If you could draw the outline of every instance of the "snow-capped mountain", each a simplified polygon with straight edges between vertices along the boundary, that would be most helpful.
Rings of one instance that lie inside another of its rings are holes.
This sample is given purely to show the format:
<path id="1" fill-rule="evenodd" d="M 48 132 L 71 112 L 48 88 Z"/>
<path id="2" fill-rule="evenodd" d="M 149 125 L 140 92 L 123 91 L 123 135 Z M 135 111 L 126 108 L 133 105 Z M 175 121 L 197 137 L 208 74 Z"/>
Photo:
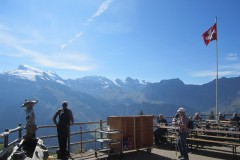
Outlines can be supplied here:
<path id="1" fill-rule="evenodd" d="M 51 81 L 63 84 L 71 87 L 76 90 L 83 90 L 87 92 L 95 92 L 99 93 L 98 89 L 99 90 L 118 89 L 122 89 L 130 91 L 135 91 L 144 88 L 147 83 L 140 83 L 138 79 L 133 79 L 129 77 L 127 77 L 125 81 L 119 80 L 121 79 L 116 79 L 114 82 L 111 80 L 105 77 L 101 76 L 88 76 L 80 78 L 74 79 L 69 79 L 65 80 L 63 79 L 55 73 L 50 71 L 43 71 L 28 65 L 19 65 L 17 69 L 1 73 L 0 74 L 1 75 L 6 75 L 8 78 L 13 79 L 15 78 L 24 80 L 35 81 L 40 81 L 38 80 L 47 81 Z"/>
<path id="2" fill-rule="evenodd" d="M 100 76 L 86 76 L 88 77 L 79 78 L 75 80 L 66 80 L 65 82 L 68 86 L 74 90 L 79 91 L 81 91 L 95 97 L 102 98 L 106 100 L 110 101 L 115 104 L 120 102 L 120 103 L 124 102 L 125 104 L 129 104 L 139 102 L 141 102 L 145 100 L 144 96 L 139 92 L 141 89 L 145 87 L 145 84 L 140 84 L 138 80 L 134 80 L 128 77 L 125 82 L 119 79 L 118 79 L 114 82 L 107 78 Z"/>
<path id="3" fill-rule="evenodd" d="M 115 86 L 115 85 L 111 80 L 101 76 L 85 76 L 87 77 L 80 78 L 73 80 L 69 79 L 71 80 L 66 80 L 66 81 L 69 85 L 73 85 L 84 86 L 89 89 L 94 89 L 94 90 L 107 88 L 110 87 Z"/>
<path id="4" fill-rule="evenodd" d="M 89 99 L 93 98 L 101 101 L 96 103 L 106 102 L 110 105 L 131 105 L 144 103 L 150 103 L 159 104 L 163 102 L 167 104 L 173 104 L 191 106 L 197 109 L 201 108 L 205 111 L 207 110 L 215 104 L 215 95 L 214 93 L 215 81 L 201 85 L 186 85 L 179 79 L 162 80 L 158 83 L 154 83 L 138 82 L 140 80 L 127 77 L 125 81 L 118 79 L 113 82 L 108 78 L 100 76 L 91 76 L 75 79 L 69 79 L 65 80 L 60 77 L 56 73 L 43 71 L 26 65 L 21 65 L 16 69 L 8 72 L 0 73 L 0 84 L 1 86 L 0 95 L 9 96 L 6 98 L 2 98 L 0 108 L 7 107 L 6 104 L 14 97 L 15 100 L 21 101 L 28 97 L 42 97 L 42 99 L 47 99 L 47 102 L 55 103 L 59 102 L 60 97 L 69 97 L 72 101 L 73 97 L 77 97 L 76 100 L 79 101 L 79 97 Z M 234 78 L 223 78 L 219 79 L 219 98 L 219 106 L 230 106 L 238 102 L 240 87 L 240 77 Z M 226 101 L 225 97 L 229 97 Z M 91 101 L 86 103 L 92 103 Z"/>
<path id="5" fill-rule="evenodd" d="M 8 75 L 9 77 L 22 79 L 25 80 L 35 81 L 39 80 L 54 81 L 58 82 L 59 83 L 64 83 L 64 80 L 55 73 L 53 72 L 46 72 L 32 67 L 27 65 L 18 65 L 20 66 L 16 69 L 11 71 L 1 73 L 3 74 L 1 75 Z"/>
<path id="6" fill-rule="evenodd" d="M 1 97 L 0 106 L 0 127 L 15 127 L 16 123 L 21 122 L 25 122 L 24 116 L 24 112 L 20 106 L 25 99 L 39 99 L 38 105 L 35 109 L 37 114 L 39 124 L 51 124 L 53 115 L 63 100 L 67 100 L 76 117 L 76 121 L 87 121 L 103 119 L 110 115 L 128 115 L 139 114 L 141 110 L 146 114 L 157 114 L 161 113 L 165 115 L 169 115 L 174 114 L 178 107 L 184 105 L 189 114 L 198 111 L 208 111 L 215 103 L 215 81 L 201 85 L 186 85 L 179 79 L 165 80 L 158 83 L 140 83 L 139 80 L 128 77 L 125 81 L 118 79 L 114 82 L 107 78 L 100 76 L 91 76 L 75 79 L 64 80 L 55 73 L 42 71 L 38 69 L 25 65 L 21 65 L 16 69 L 11 71 L 0 73 L 0 93 Z M 234 78 L 219 78 L 219 109 L 226 113 L 232 111 L 238 112 L 240 107 L 240 77 Z M 8 124 L 4 123 L 8 120 Z"/>
<path id="7" fill-rule="evenodd" d="M 119 80 L 121 79 L 116 79 L 115 82 L 115 84 L 127 90 L 134 90 L 138 91 L 144 88 L 148 83 L 149 82 L 142 81 L 142 84 L 138 79 L 134 79 L 130 77 L 128 77 L 124 80 L 126 81 Z"/>
<path id="8" fill-rule="evenodd" d="M 23 83 L 25 85 L 30 85 L 28 84 L 39 86 L 39 82 L 44 83 L 46 82 L 57 83 L 70 88 L 75 91 L 79 92 L 79 91 L 95 97 L 104 99 L 109 101 L 109 100 L 115 104 L 124 101 L 125 104 L 130 104 L 138 102 L 141 102 L 145 100 L 144 96 L 139 92 L 142 88 L 144 88 L 146 84 L 140 83 L 138 79 L 134 79 L 127 77 L 125 81 L 118 79 L 114 82 L 106 77 L 100 76 L 88 76 L 80 78 L 74 79 L 69 79 L 65 80 L 60 77 L 56 73 L 48 71 L 43 71 L 33 67 L 26 65 L 20 65 L 17 69 L 1 73 L 0 72 L 0 77 L 4 77 L 3 78 L 13 82 L 14 81 Z"/>

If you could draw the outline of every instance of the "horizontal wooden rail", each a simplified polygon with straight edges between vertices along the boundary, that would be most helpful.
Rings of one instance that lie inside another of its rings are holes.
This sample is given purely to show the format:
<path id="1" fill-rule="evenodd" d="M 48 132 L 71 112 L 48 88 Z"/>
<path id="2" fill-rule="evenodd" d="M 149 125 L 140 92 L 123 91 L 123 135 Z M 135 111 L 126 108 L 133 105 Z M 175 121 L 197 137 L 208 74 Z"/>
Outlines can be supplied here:
<path id="1" fill-rule="evenodd" d="M 19 126 L 13 129 L 5 129 L 5 131 L 4 132 L 0 134 L 0 138 L 3 138 L 4 147 L 3 150 L 0 151 L 0 159 L 6 154 L 9 148 L 15 145 L 20 142 L 20 141 L 23 137 L 22 136 L 22 130 L 26 129 L 25 126 L 23 128 L 21 124 L 19 124 Z M 108 121 L 104 120 L 99 120 L 101 121 L 85 122 L 76 122 L 71 126 L 80 126 L 81 129 L 81 131 L 77 132 L 72 132 L 71 131 L 70 136 L 77 135 L 91 134 L 95 132 L 95 130 L 88 130 L 82 131 L 82 128 L 81 126 L 86 125 L 93 125 L 95 124 L 101 127 Z M 71 143 L 68 144 L 68 148 L 70 151 L 70 146 L 73 145 L 81 145 L 95 142 L 95 139 L 91 139 L 91 140 L 75 142 Z M 9 143 L 9 135 L 12 133 L 16 133 L 14 132 L 18 132 L 18 138 Z M 38 131 L 39 129 L 52 128 L 56 128 L 56 125 L 41 125 L 37 126 Z M 37 137 L 41 139 L 46 139 L 57 138 L 57 135 L 44 135 L 44 136 Z M 60 146 L 47 146 L 48 149 L 55 149 L 59 147 Z M 94 128 L 96 128 L 95 126 Z"/>

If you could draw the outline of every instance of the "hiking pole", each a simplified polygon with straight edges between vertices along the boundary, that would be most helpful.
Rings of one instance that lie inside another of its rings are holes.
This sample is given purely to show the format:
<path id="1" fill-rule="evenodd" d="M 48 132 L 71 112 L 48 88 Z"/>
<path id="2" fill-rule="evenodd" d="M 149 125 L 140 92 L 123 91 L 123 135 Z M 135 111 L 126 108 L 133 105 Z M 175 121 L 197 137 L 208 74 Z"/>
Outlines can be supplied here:
<path id="1" fill-rule="evenodd" d="M 175 137 L 175 153 L 177 157 L 177 140 L 178 138 L 175 134 L 176 139 Z M 177 130 L 175 125 L 175 133 L 177 133 Z"/>

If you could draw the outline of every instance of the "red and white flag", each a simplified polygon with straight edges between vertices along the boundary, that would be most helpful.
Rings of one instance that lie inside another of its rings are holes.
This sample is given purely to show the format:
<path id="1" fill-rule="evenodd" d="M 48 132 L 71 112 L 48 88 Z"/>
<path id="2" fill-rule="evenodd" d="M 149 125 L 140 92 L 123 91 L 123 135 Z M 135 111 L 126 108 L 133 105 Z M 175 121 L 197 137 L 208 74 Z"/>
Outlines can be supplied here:
<path id="1" fill-rule="evenodd" d="M 213 26 L 204 33 L 203 32 L 202 37 L 206 45 L 206 46 L 213 40 L 217 40 L 217 29 L 216 22 Z"/>

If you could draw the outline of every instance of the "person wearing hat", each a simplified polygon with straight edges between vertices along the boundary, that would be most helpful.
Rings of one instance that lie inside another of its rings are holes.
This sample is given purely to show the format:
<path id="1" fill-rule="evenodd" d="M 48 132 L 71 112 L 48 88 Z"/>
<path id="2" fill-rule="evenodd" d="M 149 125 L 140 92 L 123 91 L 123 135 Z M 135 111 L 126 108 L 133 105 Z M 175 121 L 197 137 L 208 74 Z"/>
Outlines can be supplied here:
<path id="1" fill-rule="evenodd" d="M 187 160 L 189 159 L 188 155 L 187 146 L 187 142 L 186 140 L 188 136 L 188 119 L 186 115 L 185 114 L 185 109 L 182 107 L 180 107 L 177 112 L 179 114 L 179 118 L 177 120 L 174 125 L 177 127 L 178 134 L 177 143 L 178 148 L 180 153 L 179 159 L 182 160 Z"/>
<path id="2" fill-rule="evenodd" d="M 59 145 L 59 149 L 57 152 L 58 158 L 65 159 L 68 155 L 67 150 L 66 152 L 67 142 L 68 138 L 70 129 L 70 125 L 74 124 L 74 120 L 73 115 L 71 110 L 67 108 L 68 105 L 66 101 L 63 101 L 62 104 L 62 108 L 58 109 L 58 110 L 55 114 L 53 118 L 53 121 L 56 126 L 57 126 L 58 140 Z M 57 120 L 57 116 L 58 118 L 58 123 Z"/>

